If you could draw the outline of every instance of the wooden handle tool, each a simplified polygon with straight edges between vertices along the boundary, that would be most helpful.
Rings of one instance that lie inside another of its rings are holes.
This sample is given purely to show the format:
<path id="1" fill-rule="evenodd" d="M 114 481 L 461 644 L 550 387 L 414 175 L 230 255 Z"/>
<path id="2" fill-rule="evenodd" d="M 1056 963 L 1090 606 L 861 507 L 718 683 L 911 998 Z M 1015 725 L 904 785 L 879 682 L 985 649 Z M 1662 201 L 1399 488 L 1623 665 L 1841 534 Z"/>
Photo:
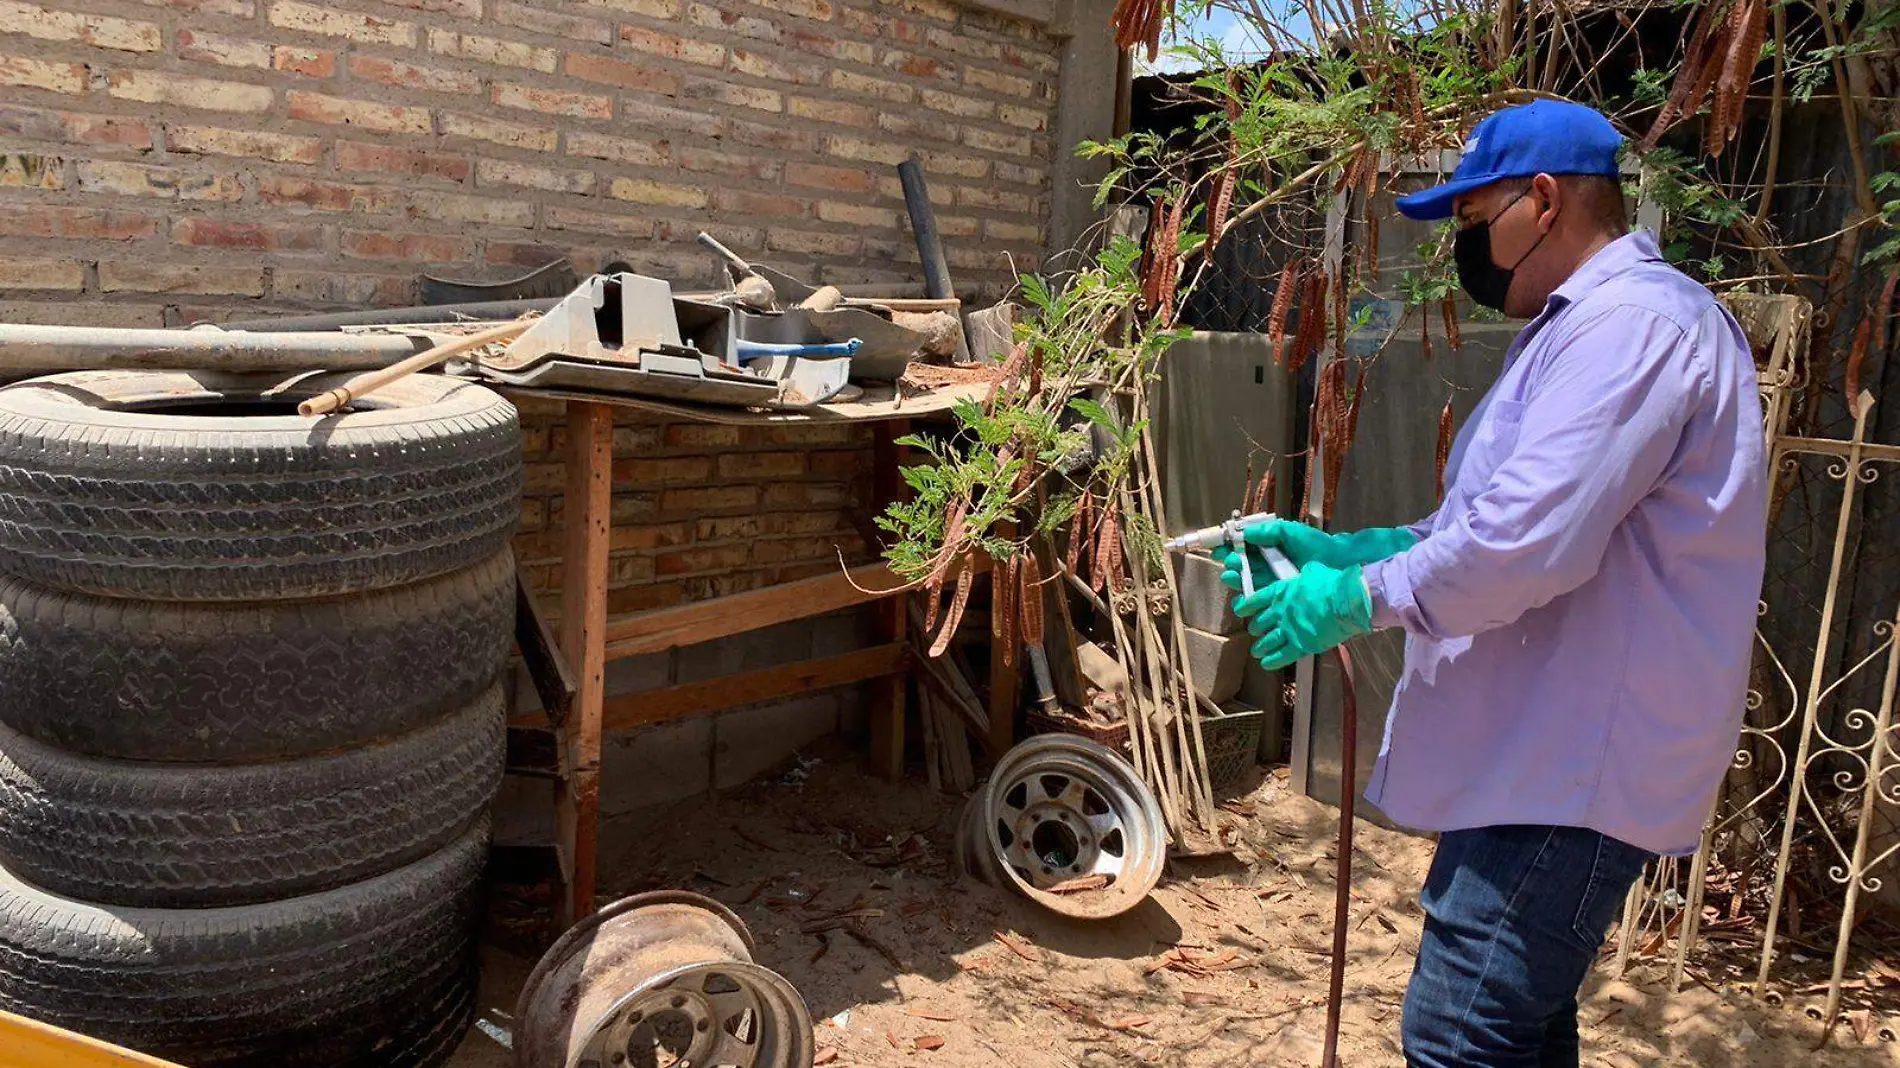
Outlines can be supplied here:
<path id="1" fill-rule="evenodd" d="M 459 354 L 494 342 L 510 340 L 524 332 L 537 320 L 523 319 L 452 339 L 387 367 L 354 376 L 342 385 L 299 403 L 299 414 L 306 417 L 328 415 L 374 391 L 411 374 L 429 369 Z"/>

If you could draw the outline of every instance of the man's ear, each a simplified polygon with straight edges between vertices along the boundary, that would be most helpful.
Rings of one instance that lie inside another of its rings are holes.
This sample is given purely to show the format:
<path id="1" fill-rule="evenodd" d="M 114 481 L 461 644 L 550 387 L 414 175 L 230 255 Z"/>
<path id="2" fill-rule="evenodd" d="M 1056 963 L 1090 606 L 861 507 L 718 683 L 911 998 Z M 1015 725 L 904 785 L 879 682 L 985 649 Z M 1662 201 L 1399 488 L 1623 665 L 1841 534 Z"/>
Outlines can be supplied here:
<path id="1" fill-rule="evenodd" d="M 1532 178 L 1531 196 L 1537 201 L 1538 207 L 1537 222 L 1540 232 L 1548 232 L 1554 227 L 1562 201 L 1563 188 L 1558 179 L 1548 173 L 1540 173 Z"/>

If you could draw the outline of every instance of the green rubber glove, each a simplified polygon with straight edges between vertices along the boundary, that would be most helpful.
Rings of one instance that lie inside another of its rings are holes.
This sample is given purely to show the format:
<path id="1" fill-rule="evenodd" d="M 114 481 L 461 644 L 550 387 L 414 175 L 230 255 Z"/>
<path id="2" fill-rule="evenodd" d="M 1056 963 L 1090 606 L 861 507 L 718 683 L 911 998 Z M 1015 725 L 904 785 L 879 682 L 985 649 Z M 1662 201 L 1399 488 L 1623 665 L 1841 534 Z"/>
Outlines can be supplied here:
<path id="1" fill-rule="evenodd" d="M 1409 528 L 1401 527 L 1370 528 L 1348 533 L 1330 534 L 1303 523 L 1282 519 L 1249 525 L 1244 532 L 1245 540 L 1252 546 L 1279 548 L 1298 568 L 1317 562 L 1336 569 L 1375 563 L 1411 548 L 1418 540 Z"/>
<path id="2" fill-rule="evenodd" d="M 1349 639 L 1371 631 L 1371 602 L 1358 564 L 1340 570 L 1317 562 L 1307 564 L 1296 578 L 1278 582 L 1236 602 L 1235 612 L 1249 619 L 1249 631 L 1258 637 L 1250 651 L 1266 670 L 1275 670 L 1332 648 Z"/>

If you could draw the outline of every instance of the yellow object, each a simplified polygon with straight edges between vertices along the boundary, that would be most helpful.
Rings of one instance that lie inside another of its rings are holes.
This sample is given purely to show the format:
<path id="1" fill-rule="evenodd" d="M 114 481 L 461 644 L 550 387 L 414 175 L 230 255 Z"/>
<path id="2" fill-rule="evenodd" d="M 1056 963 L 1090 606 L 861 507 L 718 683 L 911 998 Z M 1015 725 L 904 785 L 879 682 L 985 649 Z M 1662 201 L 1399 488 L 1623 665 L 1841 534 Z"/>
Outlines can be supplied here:
<path id="1" fill-rule="evenodd" d="M 0 1010 L 0 1068 L 180 1068 L 173 1063 L 9 1013 Z"/>

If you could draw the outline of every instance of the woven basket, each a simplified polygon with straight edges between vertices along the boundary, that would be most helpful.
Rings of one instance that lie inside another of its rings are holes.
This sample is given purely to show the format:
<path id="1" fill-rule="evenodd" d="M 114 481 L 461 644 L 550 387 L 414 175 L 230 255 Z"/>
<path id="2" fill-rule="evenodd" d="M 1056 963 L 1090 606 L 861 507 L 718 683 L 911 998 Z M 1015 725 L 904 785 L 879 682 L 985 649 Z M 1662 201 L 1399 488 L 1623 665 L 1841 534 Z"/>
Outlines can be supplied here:
<path id="1" fill-rule="evenodd" d="M 1257 763 L 1257 753 L 1266 714 L 1265 710 L 1248 710 L 1215 717 L 1202 717 L 1200 724 L 1208 763 L 1210 786 L 1222 789 L 1239 779 Z"/>
<path id="2" fill-rule="evenodd" d="M 1129 753 L 1127 721 L 1111 725 L 1102 725 L 1086 719 L 1065 714 L 1048 714 L 1037 707 L 1026 711 L 1027 723 L 1031 734 L 1060 733 L 1076 734 L 1101 744 L 1119 753 Z"/>

